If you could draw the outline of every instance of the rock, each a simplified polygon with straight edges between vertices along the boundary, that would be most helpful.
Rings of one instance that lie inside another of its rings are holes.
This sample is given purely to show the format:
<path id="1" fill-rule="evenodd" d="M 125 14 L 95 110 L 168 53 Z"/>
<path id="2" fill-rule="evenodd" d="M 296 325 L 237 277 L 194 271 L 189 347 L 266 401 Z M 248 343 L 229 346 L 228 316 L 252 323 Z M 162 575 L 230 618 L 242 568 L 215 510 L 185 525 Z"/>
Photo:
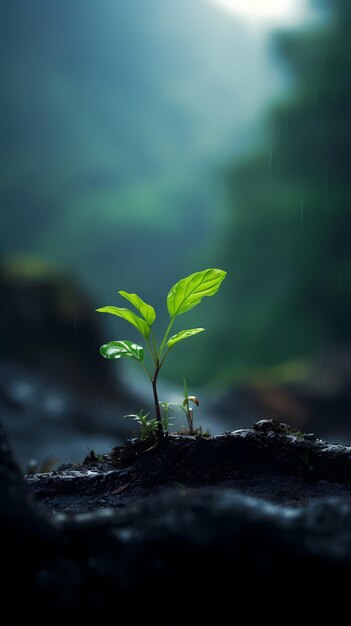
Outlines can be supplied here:
<path id="1" fill-rule="evenodd" d="M 2 611 L 8 610 L 14 615 L 16 606 L 13 602 L 14 595 L 18 597 L 26 604 L 26 598 L 36 597 L 37 593 L 36 577 L 40 571 L 41 563 L 45 561 L 52 547 L 61 540 L 61 535 L 55 528 L 31 502 L 18 466 L 14 460 L 3 429 L 0 424 L 0 534 L 2 546 L 1 555 Z"/>
<path id="2" fill-rule="evenodd" d="M 173 618 L 180 618 L 185 609 L 193 608 L 198 616 L 207 614 L 210 607 L 216 607 L 216 612 L 233 609 L 233 594 L 238 598 L 249 589 L 256 599 L 273 597 L 286 591 L 287 580 L 298 580 L 299 588 L 306 589 L 313 580 L 320 590 L 327 584 L 348 579 L 351 572 L 351 499 L 333 497 L 295 508 L 280 506 L 221 487 L 194 487 L 187 489 L 179 484 L 171 489 L 160 479 L 159 462 L 166 468 L 168 448 L 157 447 L 154 455 L 144 456 L 140 448 L 138 457 L 126 466 L 120 449 L 114 462 L 119 461 L 120 467 L 114 470 L 106 469 L 107 457 L 100 459 L 90 458 L 84 467 L 29 478 L 28 483 L 38 495 L 37 484 L 58 498 L 65 493 L 63 485 L 67 484 L 77 504 L 76 513 L 56 514 L 51 521 L 41 515 L 29 500 L 17 466 L 9 450 L 4 434 L 0 432 L 0 486 L 3 497 L 0 501 L 1 538 L 6 541 L 6 557 L 2 565 L 2 612 L 10 611 L 13 617 L 25 607 L 27 617 L 42 615 L 96 619 L 110 612 L 134 611 L 136 599 L 149 615 L 156 611 L 156 624 L 165 615 L 156 600 L 163 597 L 170 605 Z M 91 494 L 102 486 L 105 494 L 116 488 L 114 472 L 125 480 L 131 466 L 153 471 L 151 483 L 157 481 L 159 488 L 158 496 L 149 491 L 122 509 L 104 507 L 86 514 L 78 511 L 84 508 L 84 493 Z M 284 436 L 253 431 L 253 438 L 243 431 L 213 440 L 210 464 L 223 452 L 225 461 L 234 442 L 247 441 L 257 442 L 264 437 L 268 443 Z M 186 467 L 192 458 L 194 468 L 210 449 L 193 437 L 176 438 L 176 453 L 186 453 Z M 316 441 L 307 444 L 316 447 L 316 457 L 345 455 L 339 450 L 330 451 L 325 443 L 321 448 Z"/>
<path id="3" fill-rule="evenodd" d="M 88 511 L 104 506 L 120 507 L 175 485 L 188 489 L 205 485 L 229 486 L 249 495 L 253 491 L 255 496 L 263 497 L 273 502 L 280 502 L 290 506 L 304 503 L 312 498 L 327 495 L 351 495 L 351 448 L 339 445 L 332 445 L 317 439 L 305 439 L 300 434 L 293 434 L 288 426 L 268 423 L 269 428 L 259 429 L 244 429 L 220 436 L 202 438 L 187 436 L 172 435 L 160 441 L 156 447 L 147 442 L 132 440 L 114 450 L 113 454 L 97 457 L 94 452 L 88 455 L 83 464 L 59 471 L 27 477 L 27 482 L 40 505 L 49 513 L 61 511 Z"/>

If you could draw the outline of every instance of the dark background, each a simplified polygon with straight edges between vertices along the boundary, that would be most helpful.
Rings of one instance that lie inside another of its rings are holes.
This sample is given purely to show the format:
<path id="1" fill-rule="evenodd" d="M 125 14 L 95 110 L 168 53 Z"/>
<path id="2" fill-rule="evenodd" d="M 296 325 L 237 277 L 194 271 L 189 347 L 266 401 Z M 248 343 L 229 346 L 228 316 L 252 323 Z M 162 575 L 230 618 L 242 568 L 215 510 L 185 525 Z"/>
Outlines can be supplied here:
<path id="1" fill-rule="evenodd" d="M 160 333 L 167 321 L 165 298 L 169 287 L 181 277 L 205 267 L 219 267 L 229 271 L 220 293 L 188 314 L 184 328 L 206 326 L 206 333 L 178 345 L 164 370 L 161 399 L 180 399 L 182 376 L 202 401 L 195 420 L 213 433 L 246 425 L 269 416 L 334 439 L 350 441 L 350 203 L 350 36 L 351 10 L 347 0 L 313 1 L 269 17 L 240 10 L 226 10 L 213 0 L 149 0 L 144 3 L 127 0 L 4 0 L 0 8 L 1 135 L 0 214 L 0 409 L 22 464 L 36 458 L 39 464 L 49 455 L 60 461 L 79 460 L 92 446 L 101 452 L 131 432 L 131 423 L 120 416 L 150 406 L 150 393 L 136 364 L 107 363 L 98 355 L 99 344 L 110 339 L 139 339 L 124 321 L 96 315 L 93 309 L 107 304 L 122 305 L 117 290 L 135 291 L 157 308 Z"/>

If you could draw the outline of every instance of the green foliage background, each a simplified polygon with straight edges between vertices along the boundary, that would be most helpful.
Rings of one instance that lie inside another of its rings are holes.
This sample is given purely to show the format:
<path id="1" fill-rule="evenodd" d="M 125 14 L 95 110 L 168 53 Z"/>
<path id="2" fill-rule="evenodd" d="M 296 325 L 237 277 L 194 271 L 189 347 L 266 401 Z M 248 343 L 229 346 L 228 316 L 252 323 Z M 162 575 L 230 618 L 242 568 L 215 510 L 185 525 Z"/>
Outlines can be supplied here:
<path id="1" fill-rule="evenodd" d="M 292 96 L 274 107 L 268 121 L 268 150 L 257 150 L 245 161 L 227 169 L 226 178 L 231 210 L 227 231 L 226 248 L 222 263 L 233 277 L 233 288 L 222 314 L 221 326 L 226 329 L 226 345 L 223 349 L 229 374 L 243 375 L 255 368 L 266 367 L 301 357 L 323 358 L 329 351 L 345 347 L 350 338 L 351 297 L 350 286 L 351 271 L 350 238 L 351 93 L 349 81 L 351 53 L 351 6 L 346 0 L 325 3 L 329 10 L 320 27 L 277 36 L 276 45 L 294 79 Z M 231 311 L 228 321 L 226 311 Z"/>
<path id="2" fill-rule="evenodd" d="M 229 271 L 221 295 L 198 312 L 189 312 L 187 326 L 206 326 L 207 332 L 194 340 L 196 349 L 186 345 L 165 372 L 171 377 L 186 376 L 192 383 L 250 378 L 255 370 L 302 357 L 318 356 L 348 343 L 350 311 L 350 98 L 350 7 L 347 0 L 330 0 L 323 3 L 325 14 L 319 25 L 275 36 L 273 55 L 263 54 L 262 42 L 203 0 L 171 2 L 151 0 L 141 9 L 128 0 L 79 0 L 5 0 L 0 7 L 0 67 L 3 89 L 1 101 L 0 248 L 2 256 L 21 253 L 37 255 L 59 264 L 92 294 L 93 305 L 117 304 L 117 290 L 135 291 L 166 314 L 165 299 L 169 287 L 182 276 L 212 265 Z M 106 338 L 122 338 L 127 329 L 120 321 L 106 329 Z M 276 103 L 259 126 L 256 116 L 270 98 Z M 289 82 L 288 96 L 280 93 Z"/>

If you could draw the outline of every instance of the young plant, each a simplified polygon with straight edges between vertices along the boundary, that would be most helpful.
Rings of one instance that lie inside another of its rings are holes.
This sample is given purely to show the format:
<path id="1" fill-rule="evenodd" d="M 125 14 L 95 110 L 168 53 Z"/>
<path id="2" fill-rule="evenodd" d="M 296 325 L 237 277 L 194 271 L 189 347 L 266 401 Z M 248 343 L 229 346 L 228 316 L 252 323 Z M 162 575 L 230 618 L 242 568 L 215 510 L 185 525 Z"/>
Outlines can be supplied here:
<path id="1" fill-rule="evenodd" d="M 187 383 L 184 377 L 183 379 L 184 385 L 184 394 L 183 392 L 184 399 L 182 405 L 179 405 L 185 413 L 187 419 L 189 431 L 189 435 L 194 435 L 198 432 L 194 428 L 193 408 L 189 405 L 190 401 L 198 407 L 199 405 L 199 401 L 197 397 L 193 396 L 189 396 Z"/>
<path id="2" fill-rule="evenodd" d="M 174 425 L 169 422 L 169 419 L 171 412 L 174 414 L 174 409 L 172 409 L 172 403 L 170 402 L 160 402 L 160 406 L 161 406 L 163 410 L 162 425 L 164 434 L 168 435 L 169 427 Z"/>
<path id="3" fill-rule="evenodd" d="M 140 440 L 145 440 L 149 438 L 156 430 L 158 426 L 157 420 L 154 418 L 148 420 L 149 413 L 144 414 L 142 409 L 138 414 L 130 414 L 123 417 L 129 417 L 134 419 L 138 424 L 140 428 Z"/>
<path id="4" fill-rule="evenodd" d="M 107 306 L 97 309 L 97 312 L 110 314 L 123 318 L 136 328 L 145 340 L 153 361 L 153 372 L 151 373 L 144 363 L 145 352 L 143 347 L 133 342 L 125 340 L 112 341 L 100 347 L 100 352 L 103 357 L 109 359 L 131 358 L 139 362 L 143 368 L 151 383 L 152 387 L 158 434 L 162 435 L 163 431 L 161 411 L 158 396 L 157 384 L 159 373 L 170 351 L 176 344 L 205 330 L 204 328 L 195 328 L 187 330 L 182 330 L 169 338 L 170 332 L 177 317 L 198 305 L 203 297 L 215 295 L 226 275 L 226 271 L 211 268 L 192 274 L 176 283 L 169 292 L 167 298 L 167 306 L 170 318 L 169 324 L 159 345 L 157 343 L 152 330 L 156 317 L 156 313 L 153 307 L 145 302 L 136 294 L 119 291 L 118 293 L 135 307 L 140 316 L 129 309 L 111 306 Z"/>
<path id="5" fill-rule="evenodd" d="M 198 407 L 200 403 L 199 404 L 199 399 L 195 396 L 190 396 L 188 391 L 188 387 L 185 378 L 183 378 L 184 386 L 184 391 L 183 395 L 184 399 L 181 405 L 177 403 L 172 405 L 184 412 L 187 420 L 188 425 L 188 429 L 185 434 L 196 435 L 203 435 L 201 426 L 195 429 L 194 426 L 194 422 L 193 409 L 190 405 L 190 401 Z"/>

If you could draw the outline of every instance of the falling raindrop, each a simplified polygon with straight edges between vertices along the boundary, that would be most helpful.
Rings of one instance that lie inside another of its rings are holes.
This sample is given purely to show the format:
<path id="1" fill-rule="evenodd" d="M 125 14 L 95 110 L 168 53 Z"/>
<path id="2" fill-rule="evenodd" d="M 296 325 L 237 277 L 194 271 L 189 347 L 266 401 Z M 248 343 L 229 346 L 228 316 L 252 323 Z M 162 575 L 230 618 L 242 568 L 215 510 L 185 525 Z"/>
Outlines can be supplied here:
<path id="1" fill-rule="evenodd" d="M 339 289 L 341 293 L 342 290 L 343 274 L 343 270 L 341 269 L 340 268 L 339 275 Z"/>

